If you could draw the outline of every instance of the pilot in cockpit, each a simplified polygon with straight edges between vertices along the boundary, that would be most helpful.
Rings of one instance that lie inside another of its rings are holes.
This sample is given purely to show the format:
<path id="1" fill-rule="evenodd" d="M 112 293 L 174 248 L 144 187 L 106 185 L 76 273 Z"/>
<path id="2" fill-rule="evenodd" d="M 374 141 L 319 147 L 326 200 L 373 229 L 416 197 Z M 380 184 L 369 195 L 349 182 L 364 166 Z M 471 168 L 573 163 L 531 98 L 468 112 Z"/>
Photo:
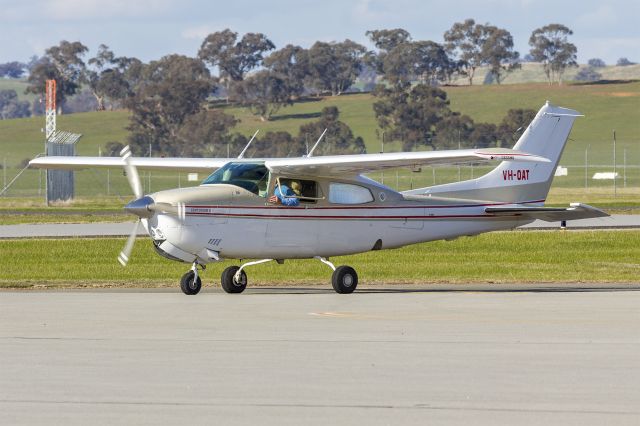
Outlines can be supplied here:
<path id="1" fill-rule="evenodd" d="M 276 186 L 274 190 L 274 195 L 271 196 L 268 201 L 273 204 L 279 204 L 287 206 L 297 206 L 301 203 L 298 197 L 301 195 L 301 190 L 302 188 L 300 182 L 293 180 L 289 182 L 290 187 L 284 184 L 276 183 Z"/>

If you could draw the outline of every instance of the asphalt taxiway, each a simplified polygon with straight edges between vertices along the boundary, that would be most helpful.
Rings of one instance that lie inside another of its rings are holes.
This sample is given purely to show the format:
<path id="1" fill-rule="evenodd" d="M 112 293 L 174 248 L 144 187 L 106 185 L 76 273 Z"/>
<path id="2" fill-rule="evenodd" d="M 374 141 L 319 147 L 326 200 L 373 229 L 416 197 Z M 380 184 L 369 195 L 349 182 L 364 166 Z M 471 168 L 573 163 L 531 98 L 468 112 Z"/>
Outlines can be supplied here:
<path id="1" fill-rule="evenodd" d="M 577 424 L 640 424 L 640 284 L 597 286 L 564 285 L 361 287 L 353 295 L 339 295 L 326 288 L 250 288 L 242 295 L 229 295 L 210 288 L 196 296 L 186 296 L 175 290 L 0 292 L 0 424 L 272 424 Z"/>

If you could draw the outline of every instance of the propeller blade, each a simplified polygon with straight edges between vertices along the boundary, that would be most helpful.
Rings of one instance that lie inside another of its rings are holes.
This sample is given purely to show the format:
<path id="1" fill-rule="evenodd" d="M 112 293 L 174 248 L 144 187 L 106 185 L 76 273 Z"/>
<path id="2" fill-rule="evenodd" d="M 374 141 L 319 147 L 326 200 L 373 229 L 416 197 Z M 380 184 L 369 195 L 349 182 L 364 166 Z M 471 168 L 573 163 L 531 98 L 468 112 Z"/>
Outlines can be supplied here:
<path id="1" fill-rule="evenodd" d="M 140 220 L 135 222 L 135 223 L 131 233 L 129 236 L 125 245 L 118 257 L 118 260 L 123 267 L 127 265 L 134 245 L 137 233 Z"/>
<path id="2" fill-rule="evenodd" d="M 124 167 L 128 181 L 137 200 L 143 196 L 143 192 L 140 179 L 136 167 L 131 163 L 130 158 L 132 156 L 131 151 L 128 145 L 121 150 L 120 155 L 124 162 Z"/>

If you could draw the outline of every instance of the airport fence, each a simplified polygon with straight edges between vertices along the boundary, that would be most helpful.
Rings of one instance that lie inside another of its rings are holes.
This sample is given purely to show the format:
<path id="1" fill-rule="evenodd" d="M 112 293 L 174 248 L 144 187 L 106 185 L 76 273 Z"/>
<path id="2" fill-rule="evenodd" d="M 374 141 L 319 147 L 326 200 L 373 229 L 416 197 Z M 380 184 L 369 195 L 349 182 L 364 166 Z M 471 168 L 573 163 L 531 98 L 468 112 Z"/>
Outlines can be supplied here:
<path id="1" fill-rule="evenodd" d="M 614 197 L 620 192 L 636 192 L 639 197 L 638 204 L 640 204 L 640 141 L 626 143 L 618 152 L 614 159 L 612 154 L 604 155 L 602 151 L 590 153 L 588 149 L 581 154 L 574 152 L 564 154 L 568 162 L 561 161 L 554 180 L 553 188 L 569 191 L 573 189 L 585 191 L 594 190 Z M 402 169 L 384 172 L 370 173 L 368 176 L 394 189 L 401 191 L 475 178 L 487 173 L 492 167 L 484 165 L 459 165 L 461 166 L 424 167 L 418 173 Z M 15 198 L 44 199 L 46 192 L 45 171 L 25 168 L 23 164 L 11 164 L 0 154 L 2 178 L 0 192 L 0 206 L 4 200 Z M 93 169 L 75 172 L 75 197 L 82 198 L 114 197 L 125 201 L 131 199 L 132 193 L 123 170 L 98 170 Z M 153 172 L 139 171 L 145 194 L 166 189 L 198 185 L 207 176 L 201 173 Z"/>

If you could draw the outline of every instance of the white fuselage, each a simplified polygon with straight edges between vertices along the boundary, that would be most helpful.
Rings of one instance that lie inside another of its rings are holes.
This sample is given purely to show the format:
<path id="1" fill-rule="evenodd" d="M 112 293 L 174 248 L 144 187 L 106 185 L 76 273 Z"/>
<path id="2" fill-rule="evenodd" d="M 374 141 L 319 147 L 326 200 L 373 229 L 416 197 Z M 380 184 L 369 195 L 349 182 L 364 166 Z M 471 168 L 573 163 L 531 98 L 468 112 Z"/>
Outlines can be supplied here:
<path id="1" fill-rule="evenodd" d="M 497 203 L 444 199 L 433 197 L 407 197 L 365 178 L 357 183 L 370 189 L 374 197 L 372 202 L 355 205 L 336 205 L 325 199 L 293 207 L 269 204 L 239 188 L 223 185 L 232 193 L 217 194 L 218 200 L 205 201 L 193 187 L 190 194 L 198 194 L 195 201 L 184 198 L 186 206 L 186 219 L 182 220 L 174 216 L 165 214 L 154 215 L 146 224 L 153 239 L 162 242 L 160 248 L 172 256 L 187 262 L 196 260 L 202 264 L 222 258 L 250 259 L 255 258 L 286 259 L 339 256 L 375 250 L 395 248 L 417 243 L 513 228 L 531 222 L 516 216 L 495 216 L 485 213 L 484 208 Z M 175 199 L 176 191 L 168 195 Z M 328 186 L 322 193 L 328 194 Z"/>

